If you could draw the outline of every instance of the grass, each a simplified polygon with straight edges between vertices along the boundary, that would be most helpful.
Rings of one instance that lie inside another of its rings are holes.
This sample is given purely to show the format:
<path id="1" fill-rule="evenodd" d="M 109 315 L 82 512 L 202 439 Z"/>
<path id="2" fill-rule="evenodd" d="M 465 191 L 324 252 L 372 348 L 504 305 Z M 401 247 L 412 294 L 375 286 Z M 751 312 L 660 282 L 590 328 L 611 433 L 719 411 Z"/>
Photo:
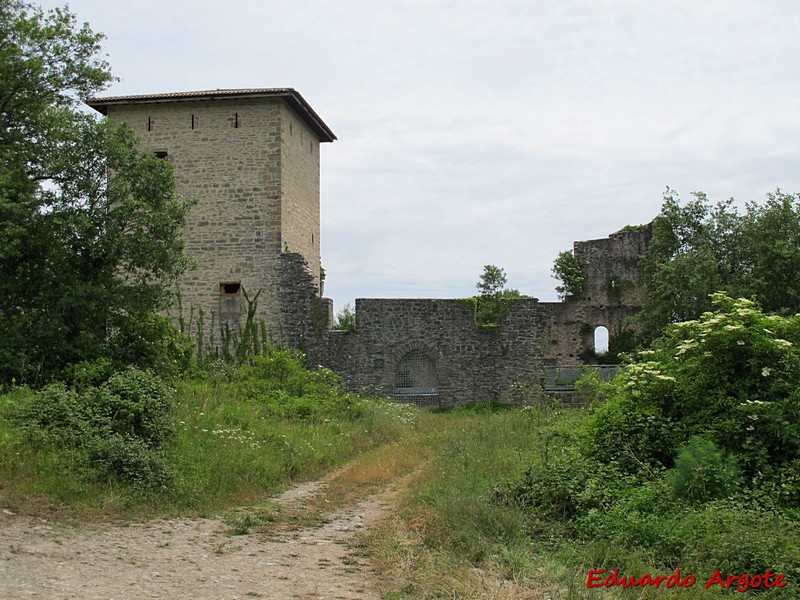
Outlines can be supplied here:
<path id="1" fill-rule="evenodd" d="M 505 481 L 517 480 L 530 465 L 546 463 L 562 448 L 573 444 L 573 433 L 587 412 L 578 408 L 560 411 L 521 409 L 488 411 L 456 411 L 436 416 L 436 456 L 424 464 L 402 494 L 397 511 L 382 523 L 361 535 L 356 544 L 360 553 L 371 558 L 383 597 L 391 600 L 451 598 L 517 600 L 540 598 L 560 599 L 663 598 L 665 594 L 682 598 L 718 598 L 726 595 L 718 586 L 705 590 L 705 583 L 716 567 L 702 558 L 724 546 L 739 547 L 747 553 L 754 544 L 746 543 L 748 533 L 741 524 L 749 522 L 750 537 L 776 533 L 761 521 L 747 518 L 744 514 L 686 509 L 687 523 L 669 523 L 669 517 L 656 515 L 654 520 L 669 539 L 669 527 L 679 527 L 678 542 L 695 543 L 690 530 L 701 530 L 699 553 L 685 555 L 677 565 L 666 566 L 656 548 L 609 539 L 586 539 L 562 522 L 544 520 L 534 514 L 497 501 L 495 494 Z M 586 584 L 589 570 L 605 568 L 609 573 L 617 565 L 623 575 L 670 575 L 678 565 L 684 576 L 692 573 L 698 580 L 690 589 L 638 588 L 588 589 Z M 764 597 L 795 598 L 797 581 L 790 581 L 795 589 L 773 590 Z M 786 555 L 772 554 L 771 563 L 778 569 Z M 797 528 L 783 531 L 782 536 L 797 541 Z M 638 514 L 621 515 L 621 529 Z"/>
<path id="2" fill-rule="evenodd" d="M 231 535 L 264 534 L 322 523 L 330 513 L 386 487 L 397 487 L 396 508 L 381 522 L 358 536 L 354 550 L 371 561 L 382 596 L 389 600 L 454 598 L 512 600 L 547 598 L 553 599 L 660 598 L 666 593 L 683 598 L 717 598 L 724 594 L 718 589 L 705 590 L 706 554 L 728 547 L 731 553 L 764 550 L 769 565 L 776 555 L 767 550 L 773 530 L 726 505 L 686 509 L 684 522 L 670 525 L 668 514 L 645 517 L 633 510 L 619 514 L 620 528 L 675 528 L 673 538 L 684 544 L 700 541 L 680 557 L 682 572 L 695 574 L 699 581 L 689 590 L 640 589 L 586 589 L 588 571 L 618 566 L 623 574 L 670 574 L 675 565 L 666 565 L 657 548 L 625 544 L 618 539 L 581 537 L 568 523 L 536 517 L 533 512 L 498 501 L 506 482 L 517 481 L 531 465 L 549 465 L 574 442 L 574 433 L 587 413 L 581 409 L 555 410 L 546 404 L 520 409 L 489 405 L 440 413 L 415 411 L 409 407 L 377 401 L 348 399 L 346 410 L 287 417 L 232 383 L 180 382 L 172 412 L 176 433 L 165 452 L 176 478 L 170 488 L 142 493 L 115 482 L 86 479 L 78 456 L 45 442 L 31 447 L 7 421 L 0 420 L 0 504 L 17 512 L 95 518 L 222 514 Z M 267 499 L 292 483 L 325 476 L 324 483 L 299 501 L 280 506 Z M 19 390 L 0 398 L 0 416 L 17 398 Z M 797 527 L 782 532 L 790 547 L 798 538 Z M 705 532 L 693 539 L 693 531 Z"/>
<path id="3" fill-rule="evenodd" d="M 499 480 L 517 475 L 542 450 L 543 422 L 554 417 L 551 412 L 499 409 L 495 411 L 458 410 L 436 416 L 436 455 L 408 485 L 396 514 L 359 539 L 359 550 L 372 557 L 384 597 L 392 599 L 419 598 L 487 598 L 508 599 L 542 597 L 533 595 L 557 589 L 557 584 L 543 574 L 526 532 L 525 518 L 519 513 L 491 502 L 492 490 Z"/>
<path id="4" fill-rule="evenodd" d="M 321 417 L 313 415 L 307 419 L 279 417 L 265 410 L 263 403 L 245 397 L 235 384 L 213 385 L 207 382 L 179 381 L 172 413 L 176 434 L 164 450 L 175 479 L 167 489 L 141 491 L 113 480 L 98 481 L 87 475 L 78 453 L 46 441 L 33 443 L 6 418 L 8 409 L 26 391 L 17 390 L 0 398 L 0 504 L 14 511 L 86 519 L 183 515 L 208 515 L 231 507 L 260 501 L 295 482 L 317 477 L 343 464 L 354 457 L 391 443 L 398 443 L 413 431 L 414 413 L 405 407 L 364 399 L 356 400 L 356 409 L 340 416 Z"/>

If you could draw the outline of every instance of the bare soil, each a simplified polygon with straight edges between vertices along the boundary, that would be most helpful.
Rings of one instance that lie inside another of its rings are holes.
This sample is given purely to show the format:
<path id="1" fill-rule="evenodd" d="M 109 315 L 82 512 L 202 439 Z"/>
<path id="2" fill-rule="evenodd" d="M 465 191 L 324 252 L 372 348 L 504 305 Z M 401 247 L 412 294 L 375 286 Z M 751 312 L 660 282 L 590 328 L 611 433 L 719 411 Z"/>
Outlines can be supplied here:
<path id="1" fill-rule="evenodd" d="M 394 491 L 389 489 L 329 515 L 321 525 L 292 530 L 277 530 L 268 536 L 257 532 L 232 536 L 230 526 L 218 518 L 200 519 L 182 518 L 135 523 L 64 526 L 43 519 L 18 515 L 6 510 L 0 511 L 0 599 L 24 598 L 97 600 L 146 599 L 241 599 L 258 598 L 281 599 L 308 598 L 375 600 L 379 597 L 370 584 L 372 578 L 368 565 L 348 549 L 348 542 L 356 532 L 386 514 Z M 295 509 L 324 488 L 326 479 L 295 487 L 274 500 L 278 505 Z"/>

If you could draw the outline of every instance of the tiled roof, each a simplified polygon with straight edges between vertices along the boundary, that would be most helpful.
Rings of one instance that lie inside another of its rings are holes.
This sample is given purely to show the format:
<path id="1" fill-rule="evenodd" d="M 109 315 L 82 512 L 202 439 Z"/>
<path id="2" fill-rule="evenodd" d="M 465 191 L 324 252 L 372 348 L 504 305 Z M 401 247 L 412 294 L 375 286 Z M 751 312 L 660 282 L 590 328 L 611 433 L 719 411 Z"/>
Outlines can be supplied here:
<path id="1" fill-rule="evenodd" d="M 86 104 L 103 114 L 107 114 L 108 107 L 114 105 L 160 103 L 199 100 L 217 100 L 231 98 L 238 98 L 280 97 L 284 99 L 289 105 L 317 134 L 321 142 L 331 142 L 337 139 L 335 135 L 308 103 L 294 88 L 254 88 L 252 89 L 224 89 L 125 96 L 115 96 L 100 98 L 91 98 L 86 100 Z"/>

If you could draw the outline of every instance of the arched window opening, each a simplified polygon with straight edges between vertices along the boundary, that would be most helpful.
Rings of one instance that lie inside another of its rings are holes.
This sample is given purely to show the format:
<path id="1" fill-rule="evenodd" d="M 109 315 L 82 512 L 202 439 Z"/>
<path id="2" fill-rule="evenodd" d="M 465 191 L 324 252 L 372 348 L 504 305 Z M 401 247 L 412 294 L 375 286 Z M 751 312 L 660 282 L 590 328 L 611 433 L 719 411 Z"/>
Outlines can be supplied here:
<path id="1" fill-rule="evenodd" d="M 609 330 L 604 326 L 597 326 L 594 331 L 594 351 L 596 355 L 604 355 L 608 353 L 609 347 Z"/>
<path id="2" fill-rule="evenodd" d="M 438 404 L 438 382 L 435 364 L 426 354 L 419 350 L 412 350 L 404 355 L 398 364 L 395 376 L 394 394 L 397 399 L 406 402 L 411 402 L 421 405 L 433 405 Z"/>

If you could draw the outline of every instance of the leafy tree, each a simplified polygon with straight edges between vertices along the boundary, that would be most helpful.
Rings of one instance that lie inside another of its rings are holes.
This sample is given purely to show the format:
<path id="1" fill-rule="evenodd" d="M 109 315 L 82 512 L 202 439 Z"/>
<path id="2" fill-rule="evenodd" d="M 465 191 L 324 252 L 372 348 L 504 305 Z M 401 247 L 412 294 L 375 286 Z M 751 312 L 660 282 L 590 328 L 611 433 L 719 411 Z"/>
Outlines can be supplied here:
<path id="1" fill-rule="evenodd" d="M 507 276 L 502 268 L 492 265 L 486 265 L 476 286 L 481 294 L 471 299 L 474 303 L 477 323 L 486 327 L 492 327 L 499 324 L 516 301 L 524 297 L 515 289 L 506 290 Z"/>
<path id="2" fill-rule="evenodd" d="M 683 204 L 672 190 L 667 190 L 660 214 L 654 219 L 652 241 L 641 263 L 646 289 L 646 300 L 639 320 L 646 338 L 655 339 L 669 323 L 693 319 L 711 308 L 710 295 L 717 291 L 726 291 L 732 295 L 747 297 L 756 296 L 766 311 L 793 314 L 800 311 L 800 201 L 798 197 L 777 192 L 768 195 L 765 204 L 748 203 L 744 214 L 739 214 L 731 199 L 712 205 L 702 193 L 696 193 L 690 202 Z"/>
<path id="3" fill-rule="evenodd" d="M 484 298 L 497 296 L 501 294 L 507 282 L 507 276 L 502 268 L 492 265 L 485 265 L 484 270 L 476 286 L 480 293 L 480 296 Z"/>
<path id="4" fill-rule="evenodd" d="M 16 0 L 0 0 L 0 255 L 0 376 L 0 380 L 47 378 L 72 363 L 110 354 L 110 348 L 128 346 L 120 336 L 140 330 L 126 325 L 132 317 L 146 323 L 149 314 L 168 305 L 172 282 L 187 266 L 180 234 L 188 204 L 177 198 L 170 163 L 136 151 L 136 140 L 130 130 L 97 120 L 80 109 L 80 100 L 102 90 L 112 79 L 106 62 L 99 57 L 101 37 L 86 25 L 78 26 L 74 16 L 64 8 L 48 12 Z"/>
<path id="5" fill-rule="evenodd" d="M 563 251 L 556 257 L 552 270 L 553 277 L 561 281 L 561 285 L 557 286 L 556 290 L 562 299 L 567 296 L 580 294 L 583 290 L 584 278 L 582 271 L 583 263 L 570 251 Z"/>
<path id="6" fill-rule="evenodd" d="M 339 313 L 337 314 L 336 321 L 332 329 L 351 332 L 356 330 L 356 314 L 350 303 L 346 303 Z"/>

